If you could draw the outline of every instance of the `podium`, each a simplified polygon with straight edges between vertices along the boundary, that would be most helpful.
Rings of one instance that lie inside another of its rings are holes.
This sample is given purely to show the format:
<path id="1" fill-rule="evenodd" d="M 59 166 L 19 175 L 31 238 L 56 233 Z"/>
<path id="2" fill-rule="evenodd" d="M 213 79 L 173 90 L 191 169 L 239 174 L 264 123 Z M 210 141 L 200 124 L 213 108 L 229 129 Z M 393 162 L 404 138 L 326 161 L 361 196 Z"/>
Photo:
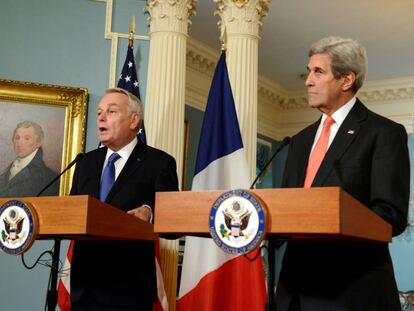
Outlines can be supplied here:
<path id="1" fill-rule="evenodd" d="M 266 229 L 268 237 L 280 237 L 292 240 L 305 239 L 363 240 L 382 242 L 390 242 L 392 238 L 392 228 L 389 224 L 339 187 L 323 187 L 315 188 L 256 189 L 251 191 L 264 202 L 267 207 L 268 224 Z M 168 234 L 204 236 L 209 236 L 209 215 L 211 207 L 215 201 L 224 191 L 208 191 L 200 192 L 187 191 L 183 192 L 156 192 L 154 231 L 159 234 Z"/>
<path id="2" fill-rule="evenodd" d="M 39 225 L 38 230 L 37 239 L 51 239 L 55 240 L 51 268 L 51 280 L 49 286 L 47 297 L 48 310 L 55 310 L 57 302 L 57 278 L 59 262 L 60 244 L 60 239 L 91 240 L 155 240 L 159 236 L 153 232 L 153 225 L 143 221 L 95 198 L 85 195 L 78 196 L 54 196 L 11 198 L 0 198 L 0 206 L 8 201 L 16 199 L 32 205 L 37 213 Z"/>
<path id="3" fill-rule="evenodd" d="M 143 221 L 120 210 L 87 195 L 82 195 L 78 196 L 51 196 L 35 197 L 13 198 L 0 198 L 0 205 L 10 200 L 17 199 L 32 204 L 37 213 L 39 221 L 39 231 L 36 239 L 71 239 L 106 240 L 110 239 L 119 240 L 155 240 L 157 237 L 153 230 L 153 225 Z"/>
<path id="4" fill-rule="evenodd" d="M 268 252 L 269 274 L 268 288 L 275 289 L 275 254 L 276 242 L 290 240 L 325 240 L 350 241 L 356 240 L 363 241 L 390 242 L 392 238 L 392 228 L 388 223 L 339 187 L 324 187 L 320 188 L 308 188 L 262 189 L 250 190 L 267 206 L 267 225 L 266 229 L 270 252 Z M 211 208 L 215 201 L 224 191 L 184 192 L 156 192 L 154 230 L 157 234 L 169 234 L 203 236 L 209 236 L 209 217 Z M 273 290 L 268 290 L 268 307 L 270 311 L 273 307 Z"/>

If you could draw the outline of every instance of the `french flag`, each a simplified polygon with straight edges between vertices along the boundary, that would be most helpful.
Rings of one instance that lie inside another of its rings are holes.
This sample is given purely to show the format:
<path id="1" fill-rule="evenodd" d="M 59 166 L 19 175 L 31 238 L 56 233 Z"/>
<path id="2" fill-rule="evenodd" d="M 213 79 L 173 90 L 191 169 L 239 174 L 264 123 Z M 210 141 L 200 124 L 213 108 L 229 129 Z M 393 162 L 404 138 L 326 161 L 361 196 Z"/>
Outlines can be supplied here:
<path id="1" fill-rule="evenodd" d="M 251 262 L 242 255 L 229 255 L 216 246 L 212 239 L 206 238 L 186 237 L 182 274 L 177 307 L 178 311 L 196 310 L 201 311 L 206 310 L 265 310 L 266 300 L 266 290 L 264 270 L 261 255 Z M 205 112 L 197 156 L 195 174 L 191 190 L 214 190 L 249 189 L 250 179 L 244 154 L 243 145 L 226 64 L 226 56 L 223 52 L 217 64 L 211 87 Z M 252 258 L 254 254 L 247 254 L 247 257 Z"/>

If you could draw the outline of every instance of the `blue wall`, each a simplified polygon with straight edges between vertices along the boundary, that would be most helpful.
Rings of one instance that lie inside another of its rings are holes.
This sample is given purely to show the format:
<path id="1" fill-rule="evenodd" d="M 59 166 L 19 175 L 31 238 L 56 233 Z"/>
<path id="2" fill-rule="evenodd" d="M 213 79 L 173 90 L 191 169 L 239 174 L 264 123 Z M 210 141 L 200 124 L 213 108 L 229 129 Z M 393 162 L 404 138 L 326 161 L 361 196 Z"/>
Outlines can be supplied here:
<path id="1" fill-rule="evenodd" d="M 189 106 L 186 106 L 185 111 L 185 121 L 187 122 L 188 132 L 188 139 L 187 144 L 188 148 L 188 152 L 186 156 L 185 181 L 183 185 L 183 190 L 191 190 L 193 175 L 194 177 L 195 166 L 197 154 L 198 143 L 200 136 L 203 120 L 204 112 Z"/>
<path id="2" fill-rule="evenodd" d="M 393 241 L 390 245 L 390 249 L 394 265 L 395 275 L 396 273 L 397 284 L 400 291 L 405 291 L 414 290 L 414 268 L 413 264 L 414 260 L 414 208 L 413 204 L 414 194 L 414 133 L 409 136 L 408 142 L 410 154 L 411 172 L 411 200 L 409 216 L 409 221 L 411 224 L 402 235 L 393 239 Z"/>
<path id="3" fill-rule="evenodd" d="M 111 41 L 104 39 L 106 3 L 86 0 L 0 0 L 0 78 L 87 88 L 89 92 L 89 98 L 87 126 L 86 151 L 96 148 L 98 141 L 95 126 L 95 113 L 98 101 L 108 86 Z M 0 309 L 12 311 L 31 310 L 40 310 L 44 308 L 49 272 L 49 268 L 38 265 L 34 270 L 25 270 L 19 257 L 9 256 L 0 253 L 0 272 L 1 278 Z M 143 12 L 145 1 L 129 0 L 114 0 L 112 32 L 127 33 L 131 17 L 135 15 L 138 34 L 147 34 L 146 17 Z M 134 49 L 142 99 L 145 103 L 145 97 L 149 41 L 136 41 Z M 51 248 L 53 243 L 46 241 L 37 241 L 25 256 L 28 264 L 32 264 L 40 253 Z M 127 39 L 120 39 L 118 50 L 118 77 L 126 55 Z M 65 243 L 61 253 L 66 254 L 67 243 Z"/>

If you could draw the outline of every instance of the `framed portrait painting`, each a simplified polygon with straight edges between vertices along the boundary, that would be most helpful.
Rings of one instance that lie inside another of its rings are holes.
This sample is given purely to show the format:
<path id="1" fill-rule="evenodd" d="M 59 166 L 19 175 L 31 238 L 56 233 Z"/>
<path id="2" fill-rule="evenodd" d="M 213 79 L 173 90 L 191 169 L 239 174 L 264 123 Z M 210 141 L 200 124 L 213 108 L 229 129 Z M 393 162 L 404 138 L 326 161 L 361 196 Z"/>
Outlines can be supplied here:
<path id="1" fill-rule="evenodd" d="M 47 180 L 57 175 L 75 158 L 77 154 L 84 151 L 85 143 L 85 133 L 88 93 L 88 89 L 0 79 L 0 197 L 11 196 L 36 196 L 41 183 L 47 185 Z M 61 177 L 55 185 L 57 194 L 68 195 L 74 170 L 71 169 Z M 11 186 L 16 180 L 13 190 Z M 38 183 L 33 186 L 29 183 Z M 56 192 L 49 195 L 57 195 Z M 39 179 L 41 175 L 43 179 Z"/>

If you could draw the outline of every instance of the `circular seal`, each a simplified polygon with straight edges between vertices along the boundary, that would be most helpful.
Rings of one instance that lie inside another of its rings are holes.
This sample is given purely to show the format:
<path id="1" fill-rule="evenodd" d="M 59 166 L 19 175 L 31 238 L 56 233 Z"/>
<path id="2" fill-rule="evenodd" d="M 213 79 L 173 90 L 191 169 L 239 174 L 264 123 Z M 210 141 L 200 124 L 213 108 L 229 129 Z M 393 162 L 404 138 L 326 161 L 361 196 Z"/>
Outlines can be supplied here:
<path id="1" fill-rule="evenodd" d="M 210 233 L 216 244 L 224 251 L 231 254 L 244 254 L 256 248 L 264 238 L 266 226 L 266 215 L 264 205 L 253 193 L 240 189 L 226 192 L 220 195 L 216 200 L 211 208 L 209 221 Z"/>
<path id="2" fill-rule="evenodd" d="M 29 204 L 19 200 L 10 200 L 0 206 L 0 246 L 2 250 L 8 254 L 15 255 L 22 254 L 30 248 L 35 240 L 38 232 L 38 221 L 37 214 L 34 208 Z"/>

